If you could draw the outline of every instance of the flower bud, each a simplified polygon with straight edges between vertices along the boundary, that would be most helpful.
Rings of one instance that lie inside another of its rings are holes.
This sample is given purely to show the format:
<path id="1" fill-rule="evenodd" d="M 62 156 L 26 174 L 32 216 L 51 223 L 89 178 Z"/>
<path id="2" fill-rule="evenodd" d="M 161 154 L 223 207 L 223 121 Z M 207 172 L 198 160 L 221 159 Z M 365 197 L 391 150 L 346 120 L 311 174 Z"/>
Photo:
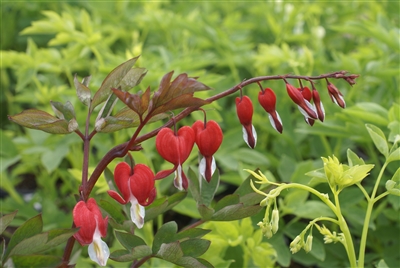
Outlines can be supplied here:
<path id="1" fill-rule="evenodd" d="M 254 149 L 256 145 L 257 139 L 257 134 L 255 129 L 252 123 L 253 107 L 252 102 L 250 98 L 246 96 L 242 96 L 241 98 L 239 97 L 236 98 L 236 109 L 239 120 L 243 127 L 243 138 L 250 148 Z"/>
<path id="2" fill-rule="evenodd" d="M 345 108 L 346 106 L 342 93 L 331 83 L 328 80 L 327 82 L 327 86 L 328 92 L 331 98 L 334 103 L 342 108 Z"/>
<path id="3" fill-rule="evenodd" d="M 278 230 L 279 228 L 279 210 L 277 209 L 273 209 L 271 219 L 272 231 L 274 235 Z"/>
<path id="4" fill-rule="evenodd" d="M 296 236 L 294 240 L 290 243 L 290 250 L 292 253 L 293 254 L 297 253 L 302 247 L 302 245 L 304 242 L 301 236 Z"/>
<path id="5" fill-rule="evenodd" d="M 303 247 L 304 249 L 307 253 L 311 251 L 312 247 L 312 243 L 313 237 L 310 233 L 307 237 L 306 242 Z"/>

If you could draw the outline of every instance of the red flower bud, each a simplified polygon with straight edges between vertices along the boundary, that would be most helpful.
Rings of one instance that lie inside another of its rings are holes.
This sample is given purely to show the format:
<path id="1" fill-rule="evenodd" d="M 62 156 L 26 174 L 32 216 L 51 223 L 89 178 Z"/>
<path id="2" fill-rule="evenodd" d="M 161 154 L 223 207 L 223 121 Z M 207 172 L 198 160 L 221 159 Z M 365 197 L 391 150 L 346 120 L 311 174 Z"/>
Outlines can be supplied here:
<path id="1" fill-rule="evenodd" d="M 328 92 L 331 98 L 334 103 L 342 108 L 345 108 L 346 106 L 342 93 L 331 83 L 328 80 L 327 83 Z"/>
<path id="2" fill-rule="evenodd" d="M 182 169 L 182 165 L 186 160 L 189 156 L 194 144 L 195 140 L 195 134 L 192 128 L 187 126 L 184 126 L 178 130 L 178 132 L 176 135 L 170 128 L 165 128 L 161 129 L 156 138 L 156 148 L 160 155 L 166 160 L 174 165 L 173 169 L 161 171 L 156 174 L 155 179 L 161 179 L 166 177 L 175 171 L 176 175 L 174 181 L 174 186 L 181 190 L 187 189 L 188 185 L 188 181 Z"/>
<path id="3" fill-rule="evenodd" d="M 257 139 L 257 134 L 253 125 L 252 124 L 253 107 L 252 102 L 250 98 L 246 96 L 242 96 L 241 98 L 239 97 L 236 98 L 236 109 L 239 120 L 243 127 L 243 138 L 250 148 L 254 149 Z"/>
<path id="4" fill-rule="evenodd" d="M 312 95 L 313 101 L 317 111 L 318 118 L 322 123 L 324 120 L 325 114 L 324 107 L 321 101 L 317 90 L 314 88 L 312 91 Z"/>
<path id="5" fill-rule="evenodd" d="M 271 124 L 274 128 L 276 130 L 280 133 L 282 133 L 283 129 L 282 122 L 279 115 L 275 109 L 276 105 L 276 96 L 274 92 L 269 88 L 265 88 L 265 89 L 260 91 L 258 95 L 258 98 L 259 102 L 264 109 L 269 115 L 269 119 Z"/>
<path id="6" fill-rule="evenodd" d="M 312 96 L 311 90 L 307 87 L 302 87 L 304 88 L 298 88 L 298 89 L 301 93 L 304 99 L 308 101 L 309 102 L 311 102 Z M 308 117 L 308 115 L 306 116 L 304 116 L 304 118 L 307 124 L 311 125 L 312 127 L 315 121 L 315 120 Z M 302 111 L 298 105 L 298 107 L 301 113 Z"/>
<path id="7" fill-rule="evenodd" d="M 203 157 L 199 165 L 200 173 L 209 183 L 216 168 L 215 160 L 213 156 L 220 146 L 222 142 L 223 138 L 223 134 L 221 129 L 217 122 L 211 120 L 204 124 L 203 121 L 198 120 L 193 124 L 192 128 L 195 133 L 195 141 Z"/>
<path id="8" fill-rule="evenodd" d="M 289 96 L 298 106 L 301 112 L 305 117 L 309 117 L 313 119 L 318 119 L 316 112 L 314 111 L 314 107 L 311 105 L 309 101 L 305 99 L 300 91 L 292 85 L 286 82 L 286 88 Z"/>

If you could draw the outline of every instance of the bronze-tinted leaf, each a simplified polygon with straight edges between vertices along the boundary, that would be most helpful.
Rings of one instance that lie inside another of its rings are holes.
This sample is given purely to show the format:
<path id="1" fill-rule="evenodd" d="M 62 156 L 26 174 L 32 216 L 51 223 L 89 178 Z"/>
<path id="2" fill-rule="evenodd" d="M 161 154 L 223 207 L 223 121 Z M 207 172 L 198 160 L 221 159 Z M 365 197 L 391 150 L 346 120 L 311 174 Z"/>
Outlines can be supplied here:
<path id="1" fill-rule="evenodd" d="M 38 110 L 34 109 L 29 109 L 13 116 L 8 116 L 9 120 L 13 121 L 18 124 L 25 127 L 41 130 L 45 132 L 56 134 L 66 134 L 70 133 L 68 130 L 68 121 L 64 119 L 59 119 L 43 111 Z"/>
<path id="2" fill-rule="evenodd" d="M 188 94 L 184 94 L 174 98 L 169 101 L 168 102 L 161 105 L 152 111 L 152 114 L 156 115 L 157 114 L 167 112 L 175 109 L 182 108 L 197 106 L 199 107 L 210 103 L 210 102 L 205 100 L 193 97 L 193 94 L 189 93 Z"/>
<path id="3" fill-rule="evenodd" d="M 124 103 L 131 109 L 141 116 L 145 113 L 148 108 L 149 104 L 150 94 L 150 88 L 148 87 L 146 91 L 142 94 L 133 94 L 116 89 L 112 89 L 115 95 Z"/>
<path id="4" fill-rule="evenodd" d="M 84 105 L 88 106 L 90 103 L 91 97 L 91 93 L 89 88 L 88 87 L 88 86 L 91 76 L 85 77 L 81 83 L 77 80 L 77 76 L 75 73 L 74 79 L 74 83 L 77 93 L 77 95 L 79 99 Z"/>
<path id="5" fill-rule="evenodd" d="M 173 73 L 173 72 L 165 74 L 161 81 L 158 91 L 155 92 L 151 101 L 150 102 L 150 106 L 151 114 L 156 114 L 179 108 L 184 108 L 192 106 L 201 106 L 208 103 L 208 102 L 193 97 L 194 92 L 208 89 L 210 88 L 198 81 L 194 78 L 190 78 L 184 73 L 179 75 L 170 83 Z"/>
<path id="6" fill-rule="evenodd" d="M 67 121 L 71 121 L 69 120 L 76 118 L 74 108 L 72 104 L 68 101 L 67 101 L 65 105 L 59 102 L 55 102 L 51 101 L 51 106 L 54 112 L 59 119 L 66 119 Z"/>
<path id="7" fill-rule="evenodd" d="M 129 72 L 132 68 L 136 61 L 137 61 L 138 57 L 135 57 L 123 63 L 110 72 L 105 79 L 99 89 L 95 94 L 92 101 L 91 106 L 91 111 L 98 105 L 106 100 L 111 93 L 111 88 L 117 88 L 118 86 L 124 78 Z"/>

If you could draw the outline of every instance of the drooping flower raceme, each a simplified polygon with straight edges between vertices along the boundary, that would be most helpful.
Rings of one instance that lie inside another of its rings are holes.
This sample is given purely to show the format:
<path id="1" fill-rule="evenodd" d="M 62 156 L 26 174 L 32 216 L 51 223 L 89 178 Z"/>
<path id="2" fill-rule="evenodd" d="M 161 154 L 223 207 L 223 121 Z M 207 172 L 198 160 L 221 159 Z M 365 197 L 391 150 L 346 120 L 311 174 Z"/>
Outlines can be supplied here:
<path id="1" fill-rule="evenodd" d="M 139 228 L 142 228 L 144 223 L 145 211 L 144 207 L 152 203 L 156 195 L 156 190 L 154 186 L 155 182 L 154 181 L 155 176 L 151 169 L 145 165 L 141 164 L 136 164 L 133 168 L 125 162 L 120 162 L 116 167 L 114 173 L 114 178 L 116 185 L 122 194 L 122 198 L 116 191 L 110 190 L 107 192 L 111 197 L 121 204 L 131 203 L 130 213 L 132 222 Z"/>
<path id="2" fill-rule="evenodd" d="M 222 142 L 223 138 L 223 134 L 221 129 L 217 122 L 211 120 L 205 123 L 199 119 L 193 124 L 192 128 L 195 133 L 195 141 L 203 157 L 200 162 L 199 167 L 200 173 L 209 183 L 216 168 L 215 160 L 213 156 L 220 146 Z"/>
<path id="3" fill-rule="evenodd" d="M 109 257 L 110 253 L 109 249 L 107 245 L 101 238 L 106 236 L 107 232 L 108 217 L 103 219 L 101 212 L 94 198 L 90 198 L 86 203 L 83 201 L 79 201 L 75 206 L 73 210 L 73 219 L 75 226 L 80 228 L 78 232 L 74 234 L 75 239 L 82 245 L 89 245 L 88 249 L 88 253 L 90 258 L 101 266 L 105 266 Z"/>
<path id="4" fill-rule="evenodd" d="M 246 96 L 236 97 L 236 107 L 237 115 L 242 126 L 243 134 L 243 138 L 250 148 L 254 149 L 256 145 L 257 139 L 257 134 L 255 129 L 253 125 L 252 126 L 253 107 L 252 102 L 250 98 Z"/>
<path id="5" fill-rule="evenodd" d="M 274 129 L 280 133 L 282 133 L 283 129 L 282 122 L 280 117 L 276 110 L 276 97 L 274 92 L 269 88 L 262 89 L 260 85 L 261 90 L 259 93 L 258 98 L 259 102 L 264 109 L 269 115 L 269 119 L 271 124 L 274 128 Z"/>
<path id="6" fill-rule="evenodd" d="M 161 129 L 157 135 L 156 140 L 156 148 L 160 155 L 166 160 L 174 165 L 173 169 L 161 171 L 156 174 L 155 179 L 161 179 L 166 177 L 175 171 L 174 186 L 180 190 L 187 189 L 188 185 L 188 180 L 182 168 L 182 164 L 186 161 L 190 154 L 195 142 L 195 134 L 193 129 L 188 126 L 181 127 L 175 135 L 173 130 L 166 128 Z"/>

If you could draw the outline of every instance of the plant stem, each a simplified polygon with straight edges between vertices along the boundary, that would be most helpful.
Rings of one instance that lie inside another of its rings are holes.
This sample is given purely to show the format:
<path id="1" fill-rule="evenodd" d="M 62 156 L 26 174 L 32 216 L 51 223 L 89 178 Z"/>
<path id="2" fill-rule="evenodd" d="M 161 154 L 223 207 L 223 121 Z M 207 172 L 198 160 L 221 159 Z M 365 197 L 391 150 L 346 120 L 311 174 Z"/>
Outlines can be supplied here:
<path id="1" fill-rule="evenodd" d="M 342 215 L 338 195 L 339 197 L 339 192 L 334 192 L 334 195 L 337 212 L 339 224 L 341 231 L 342 231 L 345 238 L 345 246 L 348 257 L 350 264 L 351 267 L 356 267 L 357 265 L 357 261 L 353 242 L 351 234 L 347 224 L 343 216 Z"/>
<path id="2" fill-rule="evenodd" d="M 389 163 L 385 162 L 381 170 L 375 183 L 375 185 L 373 191 L 369 200 L 368 199 L 368 204 L 364 221 L 362 233 L 361 238 L 359 255 L 358 262 L 358 267 L 364 267 L 365 252 L 367 236 L 369 227 L 369 223 L 371 218 L 372 212 L 373 207 L 376 201 L 377 201 L 384 196 L 383 194 L 375 198 L 378 188 L 380 181 L 383 175 L 385 169 L 388 164 Z"/>

